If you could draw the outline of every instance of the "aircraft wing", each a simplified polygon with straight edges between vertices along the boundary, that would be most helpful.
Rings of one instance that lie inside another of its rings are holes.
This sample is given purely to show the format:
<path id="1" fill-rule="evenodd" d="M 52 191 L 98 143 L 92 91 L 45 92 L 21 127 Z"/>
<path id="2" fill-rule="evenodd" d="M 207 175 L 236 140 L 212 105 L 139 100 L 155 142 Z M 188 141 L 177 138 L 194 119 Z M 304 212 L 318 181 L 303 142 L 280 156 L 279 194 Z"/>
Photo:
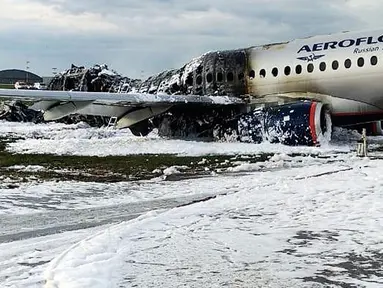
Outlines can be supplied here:
<path id="1" fill-rule="evenodd" d="M 245 102 L 238 97 L 218 96 L 179 95 L 157 94 L 131 93 L 118 93 L 96 92 L 66 91 L 34 90 L 8 89 L 0 89 L 0 98 L 5 98 L 13 100 L 34 101 L 71 101 L 76 102 L 87 101 L 93 101 L 101 105 L 130 106 L 148 106 L 168 104 L 174 105 L 177 104 L 194 103 L 218 105 L 240 104 Z"/>
<path id="2" fill-rule="evenodd" d="M 117 127 L 122 128 L 127 127 L 156 115 L 163 113 L 175 105 L 184 105 L 189 103 L 205 105 L 237 105 L 246 103 L 243 99 L 237 97 L 221 96 L 176 95 L 161 94 L 125 93 L 92 92 L 70 91 L 32 90 L 10 89 L 0 89 L 0 99 L 16 100 L 37 102 L 29 108 L 44 111 L 44 119 L 48 121 L 58 119 L 74 113 L 88 115 L 92 115 L 116 117 L 119 119 Z"/>

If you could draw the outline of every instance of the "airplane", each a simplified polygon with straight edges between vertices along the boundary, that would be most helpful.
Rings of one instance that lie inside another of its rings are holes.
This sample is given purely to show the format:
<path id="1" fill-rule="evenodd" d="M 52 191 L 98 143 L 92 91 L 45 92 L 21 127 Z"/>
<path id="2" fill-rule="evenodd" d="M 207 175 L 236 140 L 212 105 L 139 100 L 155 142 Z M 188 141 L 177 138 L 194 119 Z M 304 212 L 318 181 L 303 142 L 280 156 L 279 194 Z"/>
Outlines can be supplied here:
<path id="1" fill-rule="evenodd" d="M 18 100 L 33 101 L 32 109 L 44 111 L 44 120 L 55 120 L 74 113 L 89 115 L 97 115 L 117 117 L 116 128 L 130 128 L 135 135 L 147 135 L 152 128 L 158 128 L 164 136 L 186 136 L 192 134 L 203 137 L 208 136 L 219 138 L 231 133 L 240 141 L 251 142 L 259 142 L 265 139 L 290 145 L 318 145 L 331 135 L 332 126 L 352 127 L 362 124 L 375 124 L 375 131 L 382 131 L 380 122 L 383 118 L 383 30 L 348 32 L 314 36 L 281 43 L 254 46 L 242 49 L 208 52 L 192 60 L 181 68 L 167 71 L 151 77 L 127 93 L 116 93 L 81 91 L 52 91 L 0 89 L 0 98 Z"/>

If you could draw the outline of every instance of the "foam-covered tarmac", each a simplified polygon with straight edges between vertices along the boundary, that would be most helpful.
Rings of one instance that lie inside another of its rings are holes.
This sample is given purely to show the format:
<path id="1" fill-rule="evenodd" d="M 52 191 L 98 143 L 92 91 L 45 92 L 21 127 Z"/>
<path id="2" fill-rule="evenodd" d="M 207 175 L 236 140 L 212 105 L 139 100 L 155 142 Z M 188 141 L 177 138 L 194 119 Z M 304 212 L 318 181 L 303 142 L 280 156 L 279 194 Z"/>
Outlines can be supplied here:
<path id="1" fill-rule="evenodd" d="M 55 153 L 61 155 L 127 155 L 143 153 L 155 154 L 172 153 L 179 157 L 192 156 L 201 157 L 198 163 L 179 165 L 157 167 L 152 179 L 117 181 L 68 181 L 60 178 L 48 179 L 37 177 L 42 169 L 48 169 L 44 163 L 32 166 L 24 165 L 9 167 L 14 173 L 0 178 L 0 287 L 133 287 L 207 287 L 356 287 L 360 286 L 378 287 L 382 284 L 382 233 L 383 191 L 382 160 L 356 157 L 354 151 L 357 134 L 338 130 L 334 141 L 320 147 L 290 147 L 265 143 L 259 145 L 238 143 L 207 143 L 178 140 L 164 140 L 154 134 L 147 138 L 135 138 L 128 132 L 58 124 L 40 125 L 0 122 L 0 135 L 1 139 L 13 139 L 5 146 L 7 153 Z M 380 157 L 380 137 L 371 139 L 372 156 Z M 190 178 L 190 172 L 198 166 L 202 172 Z M 212 155 L 224 155 L 229 157 L 224 159 Z M 268 153 L 268 157 L 262 158 L 263 153 Z"/>

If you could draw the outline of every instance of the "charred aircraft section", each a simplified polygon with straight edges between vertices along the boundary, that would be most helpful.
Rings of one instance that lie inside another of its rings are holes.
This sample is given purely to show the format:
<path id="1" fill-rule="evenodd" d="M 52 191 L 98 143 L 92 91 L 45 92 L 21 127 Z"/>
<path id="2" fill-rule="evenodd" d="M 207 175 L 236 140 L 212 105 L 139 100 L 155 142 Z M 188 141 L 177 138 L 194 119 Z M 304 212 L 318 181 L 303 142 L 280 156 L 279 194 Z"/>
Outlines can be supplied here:
<path id="1" fill-rule="evenodd" d="M 179 69 L 171 70 L 163 72 L 149 78 L 142 83 L 137 92 L 154 94 L 158 93 L 190 95 L 220 95 L 241 97 L 247 93 L 247 87 L 245 77 L 248 64 L 248 52 L 244 49 L 239 50 L 233 50 L 210 52 L 194 59 Z"/>
<path id="2" fill-rule="evenodd" d="M 112 92 L 116 93 L 121 91 L 123 89 L 128 92 L 141 83 L 141 80 L 124 77 L 114 71 L 109 69 L 107 65 L 94 65 L 93 67 L 87 68 L 83 66 L 76 66 L 72 64 L 71 68 L 64 71 L 56 75 L 47 86 L 47 90 L 71 90 L 76 91 L 99 92 Z"/>
<path id="3" fill-rule="evenodd" d="M 315 102 L 299 103 L 284 106 L 268 107 L 252 111 L 249 105 L 244 101 L 242 105 L 235 104 L 210 106 L 202 103 L 194 104 L 186 102 L 175 105 L 170 104 L 156 107 L 144 106 L 112 108 L 109 115 L 117 117 L 117 127 L 121 128 L 128 127 L 135 136 L 146 136 L 152 129 L 157 128 L 161 136 L 175 138 L 197 138 L 207 140 L 227 139 L 248 142 L 260 142 L 264 140 L 292 145 L 316 145 L 325 132 L 330 130 L 326 117 L 325 109 Z M 112 92 L 116 93 L 135 92 L 146 94 L 188 95 L 203 96 L 226 96 L 242 98 L 246 99 L 249 93 L 250 81 L 253 70 L 251 58 L 253 49 L 244 49 L 210 52 L 194 59 L 179 69 L 167 70 L 142 81 L 123 77 L 111 70 L 105 65 L 96 65 L 90 68 L 74 66 L 55 77 L 47 87 L 51 90 L 68 90 L 94 92 Z M 71 101 L 62 103 L 41 103 L 46 105 L 44 119 L 53 120 L 75 113 L 79 110 L 94 109 L 92 101 L 76 102 Z"/>
<path id="4" fill-rule="evenodd" d="M 171 105 L 160 107 L 127 107 L 122 109 L 118 118 L 118 127 L 129 127 L 133 134 L 139 136 L 146 136 L 152 129 L 157 128 L 161 136 L 176 138 L 188 138 L 209 140 L 226 139 L 248 142 L 260 142 L 264 140 L 292 145 L 315 145 L 323 130 L 328 131 L 323 109 L 314 109 L 315 103 L 299 103 L 287 106 L 270 107 L 249 112 L 249 107 L 245 105 L 219 105 L 212 107 L 208 105 L 187 103 L 183 104 Z M 47 88 L 51 90 L 69 90 L 93 92 L 137 92 L 145 94 L 190 95 L 228 96 L 242 98 L 246 98 L 249 92 L 248 79 L 251 69 L 251 49 L 246 49 L 210 52 L 194 59 L 179 69 L 168 70 L 153 76 L 143 81 L 122 77 L 117 73 L 108 69 L 107 65 L 96 65 L 90 68 L 73 66 L 55 77 Z M 55 104 L 45 111 L 44 118 L 58 119 L 63 115 L 68 115 L 82 108 L 78 104 L 70 102 Z M 92 105 L 90 101 L 84 105 Z"/>
<path id="5" fill-rule="evenodd" d="M 94 92 L 128 92 L 132 91 L 151 94 L 164 93 L 171 95 L 202 95 L 233 96 L 240 97 L 244 95 L 248 92 L 245 76 L 247 72 L 249 52 L 245 49 L 232 50 L 209 52 L 194 59 L 179 69 L 168 70 L 150 77 L 143 81 L 122 76 L 110 69 L 105 65 L 96 65 L 90 68 L 72 65 L 71 68 L 57 75 L 48 85 L 48 90 L 68 90 Z"/>
<path id="6" fill-rule="evenodd" d="M 336 126 L 349 126 L 374 122 L 379 124 L 371 128 L 372 132 L 380 134 L 383 106 L 381 91 L 383 71 L 381 67 L 382 57 L 379 53 L 383 41 L 382 30 L 367 32 L 349 32 L 340 34 L 322 35 L 280 43 L 250 47 L 244 49 L 210 52 L 194 59 L 179 69 L 168 70 L 143 80 L 128 79 L 108 70 L 105 65 L 97 65 L 89 69 L 75 66 L 54 78 L 48 88 L 54 90 L 65 90 L 84 91 L 84 93 L 56 93 L 41 91 L 31 93 L 3 91 L 0 97 L 5 98 L 41 100 L 32 108 L 44 112 L 44 121 L 60 119 L 74 113 L 112 117 L 116 128 L 130 128 L 135 135 L 145 135 L 153 128 L 158 128 L 162 135 L 173 137 L 188 137 L 219 138 L 231 132 L 238 140 L 256 142 L 260 139 L 292 145 L 301 144 L 316 145 L 319 139 L 330 131 L 329 119 Z M 118 95 L 106 92 L 132 92 L 128 95 Z"/>
<path id="7" fill-rule="evenodd" d="M 247 92 L 247 88 L 245 76 L 248 65 L 248 52 L 244 49 L 239 50 L 234 50 L 210 52 L 192 60 L 181 68 L 163 72 L 149 78 L 141 83 L 137 90 L 138 92 L 152 94 L 163 93 L 173 95 L 202 95 L 243 97 Z M 148 124 L 158 128 L 160 136 L 173 137 L 186 137 L 210 139 L 219 138 L 219 139 L 235 133 L 236 120 L 240 114 L 244 112 L 244 108 L 236 105 L 227 105 L 220 107 L 212 108 L 207 106 L 195 105 L 185 103 L 185 105 L 178 105 L 169 109 L 167 112 L 157 116 L 152 119 Z M 136 134 L 136 127 L 141 126 L 143 132 L 148 132 L 147 128 L 143 124 L 132 127 Z"/>

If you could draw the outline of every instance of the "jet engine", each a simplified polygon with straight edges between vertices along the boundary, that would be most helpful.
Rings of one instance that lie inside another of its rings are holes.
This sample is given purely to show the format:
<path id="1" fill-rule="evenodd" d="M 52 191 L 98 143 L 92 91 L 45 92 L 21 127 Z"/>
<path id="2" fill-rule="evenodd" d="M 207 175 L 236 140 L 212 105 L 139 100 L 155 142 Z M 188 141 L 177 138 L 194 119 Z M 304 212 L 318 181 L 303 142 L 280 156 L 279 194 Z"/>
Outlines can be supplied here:
<path id="1" fill-rule="evenodd" d="M 265 140 L 272 143 L 282 143 L 288 145 L 306 145 L 313 146 L 318 145 L 325 140 L 329 140 L 331 136 L 331 118 L 329 110 L 321 103 L 308 101 L 298 102 L 276 106 L 265 107 L 254 110 L 241 116 L 238 122 L 238 136 L 240 141 L 247 142 L 258 143 Z"/>

